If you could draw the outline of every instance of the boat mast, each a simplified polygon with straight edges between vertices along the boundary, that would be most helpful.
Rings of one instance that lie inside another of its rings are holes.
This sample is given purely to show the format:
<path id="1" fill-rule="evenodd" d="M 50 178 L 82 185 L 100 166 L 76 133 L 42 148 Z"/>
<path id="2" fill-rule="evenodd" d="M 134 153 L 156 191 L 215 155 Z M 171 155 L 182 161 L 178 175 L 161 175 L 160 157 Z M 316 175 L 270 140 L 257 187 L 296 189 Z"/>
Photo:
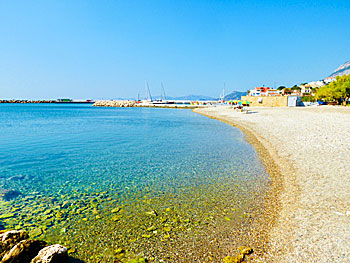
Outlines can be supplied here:
<path id="1" fill-rule="evenodd" d="M 224 82 L 224 86 L 220 100 L 221 99 L 223 101 L 224 101 L 225 95 L 226 82 Z"/>
<path id="2" fill-rule="evenodd" d="M 166 100 L 166 96 L 164 87 L 162 81 L 161 83 L 161 100 L 163 100 L 163 93 L 164 95 L 164 100 Z"/>
<path id="3" fill-rule="evenodd" d="M 152 98 L 148 82 L 146 81 L 148 80 L 145 80 L 146 92 L 146 100 L 149 98 L 152 103 Z"/>

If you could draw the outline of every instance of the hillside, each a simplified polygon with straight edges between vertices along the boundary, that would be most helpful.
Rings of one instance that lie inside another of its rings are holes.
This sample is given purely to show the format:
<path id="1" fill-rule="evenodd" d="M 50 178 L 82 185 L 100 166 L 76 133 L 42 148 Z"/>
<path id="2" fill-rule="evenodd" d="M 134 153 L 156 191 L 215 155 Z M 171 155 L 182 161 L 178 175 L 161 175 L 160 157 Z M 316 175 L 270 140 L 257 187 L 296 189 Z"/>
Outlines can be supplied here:
<path id="1" fill-rule="evenodd" d="M 241 98 L 241 96 L 246 96 L 247 94 L 247 92 L 245 92 L 233 91 L 233 92 L 225 96 L 224 98 L 226 101 L 229 100 L 240 100 Z"/>
<path id="2" fill-rule="evenodd" d="M 349 75 L 350 73 L 350 61 L 349 61 L 345 63 L 335 70 L 329 77 L 333 77 L 345 75 Z"/>

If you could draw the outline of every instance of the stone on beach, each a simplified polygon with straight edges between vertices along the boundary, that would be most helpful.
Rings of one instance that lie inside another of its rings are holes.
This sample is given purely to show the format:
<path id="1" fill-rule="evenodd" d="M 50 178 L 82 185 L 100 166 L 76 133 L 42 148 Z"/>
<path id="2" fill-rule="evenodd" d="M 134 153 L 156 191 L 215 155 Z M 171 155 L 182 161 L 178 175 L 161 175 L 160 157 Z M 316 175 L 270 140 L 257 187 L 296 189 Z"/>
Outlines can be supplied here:
<path id="1" fill-rule="evenodd" d="M 36 240 L 22 240 L 3 256 L 1 263 L 30 263 L 32 259 L 36 256 L 41 249 L 45 247 L 46 243 L 47 242 Z"/>
<path id="2" fill-rule="evenodd" d="M 0 258 L 2 258 L 6 252 L 7 252 L 12 249 L 15 245 L 21 241 L 29 238 L 28 233 L 22 230 L 21 231 L 15 230 L 10 230 L 12 231 L 8 231 L 2 234 L 0 234 L 0 243 L 1 241 L 0 248 L 1 248 L 0 253 Z"/>
<path id="3" fill-rule="evenodd" d="M 68 257 L 67 248 L 61 245 L 57 244 L 55 244 L 41 249 L 36 257 L 32 259 L 31 263 L 63 263 L 68 261 Z"/>

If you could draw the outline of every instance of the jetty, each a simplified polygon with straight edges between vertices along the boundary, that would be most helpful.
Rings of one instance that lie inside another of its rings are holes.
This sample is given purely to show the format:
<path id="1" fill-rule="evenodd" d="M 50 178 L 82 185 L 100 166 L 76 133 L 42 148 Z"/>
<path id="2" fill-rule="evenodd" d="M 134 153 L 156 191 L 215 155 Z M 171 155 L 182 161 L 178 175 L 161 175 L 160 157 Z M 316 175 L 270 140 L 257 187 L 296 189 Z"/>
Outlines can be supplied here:
<path id="1" fill-rule="evenodd" d="M 91 104 L 95 102 L 92 100 L 80 100 L 66 99 L 48 100 L 23 100 L 11 99 L 9 100 L 0 100 L 0 103 L 14 103 L 27 104 L 32 103 L 30 104 L 37 103 L 54 103 L 59 104 L 74 103 Z"/>

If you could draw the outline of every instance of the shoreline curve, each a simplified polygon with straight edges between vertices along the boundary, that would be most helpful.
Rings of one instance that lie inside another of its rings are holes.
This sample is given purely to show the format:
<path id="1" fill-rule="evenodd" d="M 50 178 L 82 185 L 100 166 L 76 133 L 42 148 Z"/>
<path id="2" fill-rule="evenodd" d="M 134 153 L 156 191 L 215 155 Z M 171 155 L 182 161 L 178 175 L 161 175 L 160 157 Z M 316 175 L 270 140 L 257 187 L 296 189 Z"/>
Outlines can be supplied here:
<path id="1" fill-rule="evenodd" d="M 247 262 L 280 262 L 279 258 L 283 257 L 286 253 L 290 254 L 293 250 L 292 244 L 280 243 L 279 237 L 281 231 L 286 228 L 293 229 L 290 220 L 285 220 L 287 215 L 283 211 L 281 198 L 287 187 L 289 192 L 298 193 L 299 191 L 295 176 L 296 170 L 291 161 L 286 161 L 285 157 L 279 156 L 274 146 L 247 123 L 239 120 L 226 117 L 212 109 L 208 112 L 208 108 L 192 109 L 192 112 L 226 123 L 242 131 L 246 141 L 254 147 L 271 180 L 265 196 L 264 207 L 258 212 L 257 217 L 252 226 L 252 232 L 250 233 L 252 237 L 250 246 L 254 248 L 254 253 Z M 298 195 L 297 195 L 287 197 L 291 203 L 298 203 Z M 280 227 L 282 223 L 284 227 Z"/>

